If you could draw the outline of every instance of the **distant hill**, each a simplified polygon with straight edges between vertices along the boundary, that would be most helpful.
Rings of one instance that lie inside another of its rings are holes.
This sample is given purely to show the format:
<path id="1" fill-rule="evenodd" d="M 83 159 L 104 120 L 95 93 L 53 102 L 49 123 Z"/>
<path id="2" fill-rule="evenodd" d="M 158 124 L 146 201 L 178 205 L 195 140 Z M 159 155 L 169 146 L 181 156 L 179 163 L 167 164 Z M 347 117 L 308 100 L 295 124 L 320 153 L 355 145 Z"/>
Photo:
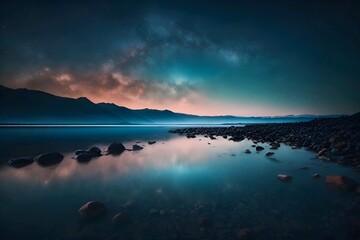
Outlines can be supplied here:
<path id="1" fill-rule="evenodd" d="M 169 110 L 165 110 L 145 109 L 135 110 L 109 103 L 101 103 L 95 104 L 85 97 L 81 97 L 76 99 L 57 96 L 42 91 L 23 89 L 11 89 L 0 85 L 0 124 L 231 124 L 250 123 L 273 122 L 285 122 L 308 121 L 321 116 L 309 115 L 295 116 L 291 115 L 282 117 L 248 117 L 226 116 L 200 116 L 173 112 Z M 327 117 L 336 117 L 335 116 L 325 116 Z"/>

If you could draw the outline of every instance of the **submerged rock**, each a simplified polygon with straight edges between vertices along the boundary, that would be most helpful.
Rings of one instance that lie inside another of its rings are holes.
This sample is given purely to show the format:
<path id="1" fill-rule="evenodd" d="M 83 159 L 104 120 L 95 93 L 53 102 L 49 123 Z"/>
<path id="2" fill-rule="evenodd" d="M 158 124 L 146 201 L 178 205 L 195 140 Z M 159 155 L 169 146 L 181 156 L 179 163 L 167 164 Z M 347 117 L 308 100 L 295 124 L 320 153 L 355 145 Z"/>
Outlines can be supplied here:
<path id="1" fill-rule="evenodd" d="M 282 181 L 284 182 L 288 182 L 292 180 L 292 176 L 283 174 L 279 174 L 278 176 L 277 174 L 277 178 Z"/>
<path id="2" fill-rule="evenodd" d="M 151 145 L 156 143 L 156 141 L 148 141 L 148 144 Z"/>
<path id="3" fill-rule="evenodd" d="M 357 183 L 352 179 L 348 177 L 344 176 L 336 175 L 329 175 L 331 176 L 327 176 L 325 180 L 328 186 L 331 190 L 343 192 L 348 192 L 353 191 Z"/>
<path id="4" fill-rule="evenodd" d="M 112 221 L 113 224 L 119 225 L 123 225 L 129 222 L 130 218 L 130 217 L 127 213 L 123 212 L 121 212 L 113 216 Z"/>
<path id="5" fill-rule="evenodd" d="M 264 155 L 268 157 L 269 156 L 275 155 L 274 154 L 274 152 L 268 152 Z"/>
<path id="6" fill-rule="evenodd" d="M 40 166 L 50 166 L 58 164 L 63 160 L 64 156 L 61 154 L 57 152 L 52 152 L 48 153 L 42 154 L 33 159 L 35 160 L 33 161 L 37 162 Z"/>
<path id="7" fill-rule="evenodd" d="M 9 165 L 15 168 L 19 168 L 24 167 L 33 163 L 34 161 L 34 157 L 19 157 L 21 158 L 11 159 L 8 161 L 8 165 Z"/>
<path id="8" fill-rule="evenodd" d="M 144 148 L 136 144 L 132 146 L 132 150 L 135 151 L 141 150 Z"/>
<path id="9" fill-rule="evenodd" d="M 86 218 L 92 218 L 97 217 L 102 215 L 106 212 L 106 208 L 104 204 L 102 202 L 96 201 L 90 201 L 82 206 L 78 211 L 81 217 Z"/>
<path id="10" fill-rule="evenodd" d="M 123 144 L 118 142 L 113 142 L 115 143 L 111 143 L 107 150 L 108 150 L 108 153 L 113 154 L 119 154 L 125 151 L 125 148 Z"/>
<path id="11" fill-rule="evenodd" d="M 256 151 L 260 151 L 264 150 L 264 147 L 260 146 L 256 146 Z"/>

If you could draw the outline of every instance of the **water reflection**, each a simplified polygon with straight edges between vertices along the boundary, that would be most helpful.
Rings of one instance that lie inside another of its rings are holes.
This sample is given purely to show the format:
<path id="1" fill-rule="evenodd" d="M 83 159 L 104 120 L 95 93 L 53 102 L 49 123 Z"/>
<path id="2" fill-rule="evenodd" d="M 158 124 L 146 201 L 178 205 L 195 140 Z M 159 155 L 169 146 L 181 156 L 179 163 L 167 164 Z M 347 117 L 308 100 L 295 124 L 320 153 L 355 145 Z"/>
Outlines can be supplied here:
<path id="1" fill-rule="evenodd" d="M 78 136 L 92 136 L 99 140 L 93 142 L 71 141 L 71 149 L 61 152 L 66 156 L 59 165 L 51 168 L 43 168 L 35 163 L 19 170 L 6 166 L 0 168 L 1 205 L 0 210 L 0 231 L 6 239 L 19 239 L 30 238 L 45 239 L 157 239 L 161 238 L 188 239 L 208 238 L 213 239 L 233 239 L 243 228 L 250 228 L 255 239 L 282 239 L 286 237 L 290 239 L 319 239 L 333 235 L 341 239 L 348 239 L 354 226 L 353 220 L 359 220 L 359 215 L 354 211 L 358 205 L 359 197 L 352 194 L 341 194 L 328 191 L 322 179 L 315 180 L 310 177 L 316 172 L 323 176 L 330 174 L 343 174 L 356 179 L 359 177 L 348 168 L 314 159 L 314 154 L 301 149 L 293 149 L 282 145 L 271 158 L 265 157 L 266 151 L 271 147 L 264 143 L 265 151 L 257 152 L 251 146 L 254 142 L 247 140 L 236 143 L 220 137 L 216 140 L 200 137 L 188 139 L 184 136 L 169 135 L 166 128 L 151 129 L 141 129 L 134 135 L 121 138 L 116 129 L 105 134 L 101 131 L 88 133 L 81 130 Z M 105 151 L 110 142 L 120 139 L 128 149 L 139 140 L 144 149 L 137 151 L 126 151 L 118 156 L 108 155 L 95 158 L 85 165 L 73 160 L 75 149 L 97 146 Z M 99 200 L 105 203 L 108 208 L 108 215 L 90 224 L 84 224 L 78 220 L 77 209 L 88 200 Z M 111 217 L 120 211 L 125 211 L 131 216 L 132 222 L 120 231 L 112 226 Z M 283 183 L 275 177 L 280 173 L 292 175 L 294 180 L 290 183 Z M 210 218 L 212 225 L 205 228 L 199 225 L 199 219 Z M 156 144 L 148 145 L 147 140 L 157 140 Z M 252 149 L 252 154 L 244 154 L 245 149 Z M 62 134 L 53 130 L 54 136 L 58 137 Z M 158 215 L 149 214 L 156 209 Z M 129 202 L 133 203 L 131 208 L 126 207 Z M 35 138 L 40 133 L 32 132 Z M 160 216 L 160 209 L 164 214 Z"/>

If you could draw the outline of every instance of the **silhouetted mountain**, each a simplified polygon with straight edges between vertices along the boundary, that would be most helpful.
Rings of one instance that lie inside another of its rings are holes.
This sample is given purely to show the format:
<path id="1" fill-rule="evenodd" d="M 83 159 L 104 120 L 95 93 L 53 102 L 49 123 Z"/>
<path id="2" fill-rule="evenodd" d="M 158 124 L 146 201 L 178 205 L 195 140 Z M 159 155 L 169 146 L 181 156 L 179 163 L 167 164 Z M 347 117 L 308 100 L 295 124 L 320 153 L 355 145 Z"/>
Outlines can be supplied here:
<path id="1" fill-rule="evenodd" d="M 81 97 L 76 99 L 57 96 L 45 92 L 25 89 L 11 89 L 0 85 L 0 124 L 123 124 L 127 123 L 140 124 L 169 124 L 173 123 L 188 124 L 194 123 L 199 124 L 229 123 L 233 124 L 242 123 L 273 122 L 306 121 L 316 118 L 316 116 L 296 117 L 297 116 L 275 117 L 247 117 L 225 116 L 201 116 L 171 112 L 170 110 L 163 110 L 145 109 L 135 110 L 109 103 L 103 103 L 95 104 L 85 97 Z"/>

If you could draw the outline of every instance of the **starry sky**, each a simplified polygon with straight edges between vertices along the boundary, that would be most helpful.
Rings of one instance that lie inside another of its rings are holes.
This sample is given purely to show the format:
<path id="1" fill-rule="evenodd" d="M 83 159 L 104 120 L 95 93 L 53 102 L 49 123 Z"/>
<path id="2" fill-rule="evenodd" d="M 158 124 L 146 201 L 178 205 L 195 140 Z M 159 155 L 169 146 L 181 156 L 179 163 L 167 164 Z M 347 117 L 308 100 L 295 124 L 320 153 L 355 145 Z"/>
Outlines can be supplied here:
<path id="1" fill-rule="evenodd" d="M 161 1 L 64 1 L 2 1 L 0 8 L 1 33 L 0 38 L 0 84 L 12 88 L 25 88 L 45 91 L 57 95 L 76 98 L 84 96 L 95 102 L 110 102 L 131 108 L 169 109 L 173 111 L 203 115 L 269 116 L 293 114 L 350 114 L 360 111 L 360 2 L 347 0 L 339 1 L 260 1 L 256 0 L 240 1 L 185 0 Z"/>

